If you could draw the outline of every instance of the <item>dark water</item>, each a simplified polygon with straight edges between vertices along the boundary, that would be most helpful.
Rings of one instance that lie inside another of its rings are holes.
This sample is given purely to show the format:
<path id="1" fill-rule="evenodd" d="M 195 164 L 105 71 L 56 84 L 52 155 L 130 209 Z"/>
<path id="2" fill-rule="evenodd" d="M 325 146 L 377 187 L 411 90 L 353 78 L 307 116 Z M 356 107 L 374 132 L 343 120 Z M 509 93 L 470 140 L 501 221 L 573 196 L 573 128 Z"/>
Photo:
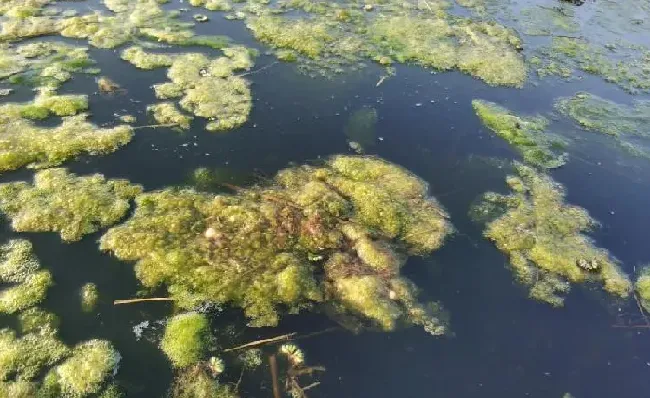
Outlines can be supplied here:
<path id="1" fill-rule="evenodd" d="M 109 156 L 84 158 L 65 165 L 78 174 L 100 172 L 109 177 L 125 177 L 149 190 L 184 184 L 195 167 L 227 167 L 239 173 L 265 177 L 290 164 L 314 161 L 334 154 L 350 152 L 343 129 L 350 114 L 367 106 L 378 111 L 377 135 L 382 138 L 370 152 L 404 166 L 429 182 L 431 192 L 448 210 L 458 233 L 432 257 L 410 259 L 403 272 L 418 284 L 424 297 L 442 301 L 451 315 L 452 337 L 434 338 L 417 327 L 392 333 L 330 333 L 300 342 L 310 363 L 328 368 L 312 397 L 560 397 L 567 391 L 578 397 L 650 397 L 650 331 L 611 327 L 621 319 L 641 323 L 635 303 L 615 303 L 594 288 L 576 286 L 567 299 L 565 308 L 557 310 L 528 299 L 526 291 L 514 283 L 504 256 L 481 237 L 481 229 L 468 220 L 467 211 L 474 198 L 488 190 L 507 191 L 503 180 L 508 171 L 485 159 L 492 157 L 516 159 L 517 153 L 482 127 L 471 107 L 472 98 L 494 101 L 521 113 L 544 113 L 552 110 L 553 98 L 585 90 L 624 102 L 632 97 L 592 77 L 568 84 L 551 79 L 517 90 L 491 87 L 460 73 L 433 74 L 419 67 L 397 66 L 397 75 L 376 88 L 381 71 L 373 66 L 332 80 L 311 78 L 297 73 L 293 65 L 278 64 L 250 76 L 255 103 L 250 119 L 243 127 L 229 133 L 210 133 L 203 131 L 204 121 L 197 120 L 189 132 L 179 133 L 166 129 L 142 129 L 127 147 Z M 62 317 L 61 337 L 70 344 L 94 337 L 110 339 L 123 356 L 117 379 L 126 389 L 128 397 L 159 397 L 164 395 L 172 375 L 153 338 L 160 326 L 148 329 L 139 341 L 131 329 L 140 322 L 162 320 L 172 312 L 166 303 L 113 307 L 113 299 L 133 297 L 139 289 L 130 264 L 120 262 L 97 251 L 98 233 L 73 244 L 63 244 L 55 234 L 18 234 L 31 240 L 44 267 L 51 269 L 56 283 L 44 305 Z M 593 235 L 596 242 L 621 260 L 625 271 L 632 275 L 635 267 L 650 261 L 646 228 L 650 223 L 649 162 L 629 158 L 608 141 L 578 130 L 561 118 L 552 125 L 558 134 L 583 138 L 571 146 L 569 163 L 551 175 L 567 187 L 569 202 L 586 208 L 603 225 Z M 91 120 L 98 124 L 114 122 L 114 113 L 138 115 L 138 124 L 149 124 L 144 105 L 156 102 L 150 85 L 166 80 L 164 71 L 140 71 L 120 60 L 115 50 L 90 50 L 105 74 L 128 90 L 125 96 L 90 95 Z M 322 314 L 303 314 L 285 317 L 279 327 L 245 330 L 241 342 L 291 332 L 309 333 L 335 325 Z M 236 42 L 264 49 L 252 40 L 240 21 L 228 22 L 213 14 L 211 23 L 198 26 L 202 33 L 229 34 Z M 85 282 L 96 282 L 102 297 L 97 314 L 86 315 L 79 310 L 78 291 Z M 263 371 L 243 385 L 242 397 L 271 397 L 268 377 Z M 89 93 L 96 89 L 93 77 L 77 76 L 61 92 Z M 213 318 L 213 326 L 218 329 L 242 316 L 227 312 Z M 31 170 L 2 175 L 1 182 L 31 177 Z M 16 236 L 4 220 L 1 241 Z M 256 69 L 274 61 L 270 56 L 258 57 Z M 18 92 L 7 100 L 29 99 L 28 92 Z M 239 375 L 226 373 L 225 380 L 236 381 Z"/>

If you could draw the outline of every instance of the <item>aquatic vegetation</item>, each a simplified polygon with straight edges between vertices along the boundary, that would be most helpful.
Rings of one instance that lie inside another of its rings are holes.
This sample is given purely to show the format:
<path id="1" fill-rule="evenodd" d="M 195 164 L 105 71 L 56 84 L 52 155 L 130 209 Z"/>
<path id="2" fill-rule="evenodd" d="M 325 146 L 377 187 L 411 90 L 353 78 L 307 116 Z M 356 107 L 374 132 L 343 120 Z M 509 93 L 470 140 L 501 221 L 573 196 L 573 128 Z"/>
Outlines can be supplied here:
<path id="1" fill-rule="evenodd" d="M 97 83 L 98 87 L 100 93 L 105 94 L 114 94 L 122 88 L 118 84 L 111 79 L 106 76 L 102 76 L 97 79 Z"/>
<path id="2" fill-rule="evenodd" d="M 641 271 L 635 283 L 635 290 L 638 296 L 643 307 L 646 311 L 650 312 L 650 267 L 646 266 L 641 269 Z"/>
<path id="3" fill-rule="evenodd" d="M 222 398 L 238 398 L 239 395 L 228 385 L 220 383 L 209 375 L 207 371 L 203 366 L 196 365 L 180 371 L 174 381 L 170 391 L 171 398 L 194 398 L 199 397 Z"/>
<path id="4" fill-rule="evenodd" d="M 210 337 L 210 332 L 209 321 L 205 315 L 197 313 L 185 313 L 174 317 L 168 320 L 160 346 L 175 367 L 182 368 L 195 364 L 201 360 L 206 353 L 208 348 Z"/>
<path id="5" fill-rule="evenodd" d="M 48 289 L 52 283 L 52 277 L 48 270 L 42 270 L 28 274 L 20 283 L 4 289 L 0 292 L 0 313 L 6 313 L 11 314 L 28 308 L 41 302 L 45 297 Z"/>
<path id="6" fill-rule="evenodd" d="M 33 101 L 26 103 L 6 103 L 0 106 L 0 110 L 3 114 L 2 120 L 10 123 L 13 118 L 38 119 L 44 119 L 52 115 L 61 116 L 72 116 L 88 109 L 88 98 L 84 95 L 58 95 L 48 88 L 41 88 Z"/>
<path id="7" fill-rule="evenodd" d="M 174 57 L 175 55 L 154 53 L 144 51 L 140 46 L 132 46 L 122 51 L 121 56 L 122 59 L 129 62 L 138 68 L 143 69 L 154 69 L 164 67 L 168 67 L 172 65 Z"/>
<path id="8" fill-rule="evenodd" d="M 221 358 L 215 357 L 211 357 L 208 361 L 208 365 L 207 365 L 213 377 L 216 377 L 225 371 L 225 364 L 224 362 Z"/>
<path id="9" fill-rule="evenodd" d="M 304 355 L 303 351 L 294 344 L 288 343 L 280 346 L 279 351 L 281 354 L 285 355 L 290 362 L 294 365 L 300 365 L 304 363 Z"/>
<path id="10" fill-rule="evenodd" d="M 130 220 L 109 230 L 101 239 L 100 249 L 112 251 L 119 259 L 136 261 L 136 275 L 145 287 L 165 286 L 180 308 L 194 308 L 204 302 L 228 303 L 243 308 L 252 326 L 276 325 L 282 308 L 294 313 L 323 301 L 338 303 L 337 309 L 388 330 L 402 324 L 419 323 L 429 315 L 431 323 L 438 322 L 439 316 L 411 299 L 411 295 L 398 295 L 391 299 L 390 285 L 400 280 L 399 269 L 407 254 L 426 254 L 439 248 L 451 228 L 446 215 L 434 199 L 427 196 L 427 184 L 399 167 L 376 158 L 339 156 L 332 159 L 321 167 L 298 167 L 278 172 L 274 184 L 243 189 L 234 195 L 211 195 L 190 190 L 167 189 L 138 196 L 136 211 Z M 385 322 L 376 315 L 376 306 L 390 304 L 392 322 Z M 445 329 L 439 322 L 440 328 L 429 328 L 439 334 Z M 404 291 L 416 296 L 409 286 Z M 411 318 L 416 313 L 420 319 Z"/>
<path id="11" fill-rule="evenodd" d="M 65 169 L 54 168 L 40 171 L 35 175 L 33 186 L 25 182 L 15 182 L 0 185 L 0 208 L 12 221 L 12 228 L 17 231 L 44 232 L 51 231 L 58 232 L 64 241 L 77 241 L 85 235 L 114 224 L 126 214 L 130 207 L 129 200 L 142 192 L 142 186 L 130 184 L 127 180 L 106 180 L 103 175 L 97 174 L 89 176 L 78 177 Z"/>
<path id="12" fill-rule="evenodd" d="M 344 127 L 344 132 L 350 141 L 351 142 L 358 143 L 362 152 L 375 146 L 377 141 L 376 128 L 378 120 L 378 114 L 376 109 L 367 107 L 364 107 L 351 114 Z"/>
<path id="13" fill-rule="evenodd" d="M 619 104 L 585 92 L 580 92 L 571 97 L 566 97 L 558 99 L 555 104 L 555 108 L 563 115 L 570 118 L 584 129 L 610 136 L 624 149 L 633 155 L 638 156 L 649 157 L 648 153 L 634 141 L 644 140 L 650 138 L 650 101 L 635 101 L 630 105 Z"/>
<path id="14" fill-rule="evenodd" d="M 548 125 L 548 120 L 540 116 L 532 117 L 524 117 L 516 116 L 508 110 L 494 103 L 481 100 L 473 100 L 472 105 L 481 122 L 499 137 L 505 140 L 521 153 L 524 161 L 532 165 L 547 168 L 556 168 L 565 164 L 567 155 L 561 151 L 565 144 L 559 139 L 545 132 Z"/>
<path id="15" fill-rule="evenodd" d="M 507 182 L 513 192 L 509 196 L 492 193 L 485 194 L 486 209 L 494 208 L 491 203 L 504 207 L 506 211 L 487 223 L 484 236 L 495 243 L 496 247 L 508 255 L 512 270 L 519 282 L 529 287 L 531 297 L 555 306 L 563 305 L 563 296 L 570 288 L 569 283 L 600 282 L 608 293 L 620 297 L 627 297 L 631 290 L 631 283 L 608 252 L 598 247 L 584 234 L 597 224 L 584 209 L 564 203 L 564 191 L 562 186 L 530 167 L 519 164 L 515 167 L 518 175 L 508 177 Z M 481 212 L 480 208 L 476 212 Z"/>
<path id="16" fill-rule="evenodd" d="M 37 307 L 33 307 L 21 312 L 18 317 L 20 324 L 20 332 L 23 334 L 31 333 L 42 334 L 55 333 L 58 329 L 60 322 L 57 316 L 51 313 Z"/>
<path id="17" fill-rule="evenodd" d="M 18 239 L 13 239 L 0 246 L 0 282 L 20 282 L 24 281 L 26 277 L 40 268 L 40 264 L 34 255 L 32 245 L 28 240 Z"/>
<path id="18" fill-rule="evenodd" d="M 598 47 L 581 38 L 565 37 L 555 37 L 550 46 L 540 48 L 537 56 L 531 59 L 533 65 L 537 68 L 537 72 L 539 76 L 556 75 L 566 78 L 573 77 L 574 71 L 579 70 L 589 74 L 601 76 L 605 81 L 615 84 L 632 93 L 643 92 L 650 90 L 650 50 L 627 46 Z"/>
<path id="19" fill-rule="evenodd" d="M 156 122 L 162 125 L 175 125 L 182 129 L 189 129 L 193 117 L 186 115 L 179 110 L 173 102 L 163 102 L 160 103 L 147 106 L 147 111 L 152 114 L 153 117 Z"/>
<path id="20" fill-rule="evenodd" d="M 332 42 L 333 38 L 328 32 L 327 25 L 321 21 L 315 22 L 302 19 L 300 20 L 288 20 L 279 16 L 273 16 L 266 15 L 253 19 L 247 21 L 247 26 L 258 40 L 281 49 L 291 49 L 311 58 L 315 58 L 322 54 L 327 43 Z"/>
<path id="21" fill-rule="evenodd" d="M 64 117 L 62 123 L 54 127 L 40 127 L 23 118 L 14 111 L 10 112 L 6 110 L 15 108 L 5 108 L 5 112 L 0 115 L 0 172 L 13 170 L 26 166 L 41 168 L 55 166 L 83 154 L 97 155 L 111 153 L 128 143 L 133 135 L 133 129 L 129 126 L 123 125 L 112 128 L 99 128 L 85 120 L 88 115 L 82 114 L 68 117 Z"/>
<path id="22" fill-rule="evenodd" d="M 69 352 L 67 347 L 56 338 L 53 333 L 37 334 L 30 333 L 17 338 L 14 332 L 8 329 L 2 329 L 0 332 L 0 381 L 6 381 L 9 377 L 14 375 L 17 380 L 28 381 L 37 377 L 42 369 L 53 365 L 67 356 Z"/>
<path id="23" fill-rule="evenodd" d="M 120 355 L 108 341 L 98 340 L 89 340 L 78 345 L 74 348 L 71 356 L 55 368 L 55 373 L 63 395 L 76 397 L 91 394 L 98 393 L 107 380 L 116 372 L 120 359 Z"/>
<path id="24" fill-rule="evenodd" d="M 233 129 L 246 122 L 252 107 L 252 100 L 249 84 L 244 78 L 234 75 L 234 72 L 251 69 L 253 62 L 250 50 L 244 47 L 232 47 L 223 49 L 224 56 L 211 59 L 202 54 L 192 53 L 178 55 L 174 60 L 167 73 L 172 83 L 165 83 L 153 86 L 157 97 L 164 99 L 181 97 L 179 104 L 185 110 L 197 116 L 210 119 L 205 128 L 210 131 L 216 131 Z M 171 109 L 167 104 L 157 109 L 162 117 L 165 112 L 168 116 L 178 120 L 178 115 L 171 115 Z"/>
<path id="25" fill-rule="evenodd" d="M 237 357 L 238 362 L 242 364 L 243 367 L 247 369 L 253 369 L 258 367 L 262 365 L 263 361 L 262 356 L 262 351 L 258 349 L 250 349 L 246 350 Z"/>
<path id="26" fill-rule="evenodd" d="M 93 283 L 87 283 L 82 286 L 80 291 L 81 307 L 83 312 L 92 312 L 96 307 L 97 303 L 99 299 L 99 292 L 97 286 Z"/>

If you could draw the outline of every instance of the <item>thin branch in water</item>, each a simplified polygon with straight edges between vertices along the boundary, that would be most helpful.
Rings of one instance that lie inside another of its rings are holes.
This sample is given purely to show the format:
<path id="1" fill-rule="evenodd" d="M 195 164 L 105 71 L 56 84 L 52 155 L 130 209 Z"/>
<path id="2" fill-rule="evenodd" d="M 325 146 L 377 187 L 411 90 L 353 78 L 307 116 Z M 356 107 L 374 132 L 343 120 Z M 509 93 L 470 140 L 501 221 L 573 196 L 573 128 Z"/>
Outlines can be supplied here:
<path id="1" fill-rule="evenodd" d="M 173 124 L 159 124 L 149 125 L 139 126 L 133 127 L 134 130 L 148 128 L 157 128 L 172 127 L 176 127 L 180 124 L 176 123 L 171 123 Z"/>
<path id="2" fill-rule="evenodd" d="M 611 328 L 633 329 L 650 329 L 650 325 L 621 325 L 615 324 L 611 326 L 613 327 Z"/>
<path id="3" fill-rule="evenodd" d="M 646 315 L 644 310 L 642 306 L 636 293 L 637 292 L 633 292 L 633 295 L 637 306 L 640 312 L 640 313 L 644 320 L 647 327 L 650 328 L 650 321 Z"/>
<path id="4" fill-rule="evenodd" d="M 241 77 L 251 75 L 258 73 L 275 65 L 279 63 L 278 61 L 275 61 L 258 69 L 240 74 L 234 76 Z"/>
<path id="5" fill-rule="evenodd" d="M 160 297 L 162 298 L 150 298 L 134 299 L 130 299 L 114 300 L 114 305 L 127 304 L 138 303 L 142 302 L 163 301 L 174 301 L 174 299 L 172 298 L 164 298 Z"/>
<path id="6" fill-rule="evenodd" d="M 226 349 L 222 352 L 230 352 L 239 350 L 247 348 L 255 347 L 259 346 L 278 342 L 292 340 L 290 339 L 298 333 L 293 332 L 293 333 L 286 334 L 278 336 L 271 338 L 258 340 L 254 341 L 238 346 L 232 348 Z"/>
<path id="7" fill-rule="evenodd" d="M 303 391 L 306 391 L 317 386 L 321 384 L 321 382 L 317 381 L 318 382 L 313 382 L 313 383 L 307 386 L 302 388 Z"/>
<path id="8" fill-rule="evenodd" d="M 275 354 L 269 356 L 269 362 L 272 381 L 273 394 L 274 398 L 281 398 L 280 390 L 278 380 L 278 375 L 277 362 Z"/>

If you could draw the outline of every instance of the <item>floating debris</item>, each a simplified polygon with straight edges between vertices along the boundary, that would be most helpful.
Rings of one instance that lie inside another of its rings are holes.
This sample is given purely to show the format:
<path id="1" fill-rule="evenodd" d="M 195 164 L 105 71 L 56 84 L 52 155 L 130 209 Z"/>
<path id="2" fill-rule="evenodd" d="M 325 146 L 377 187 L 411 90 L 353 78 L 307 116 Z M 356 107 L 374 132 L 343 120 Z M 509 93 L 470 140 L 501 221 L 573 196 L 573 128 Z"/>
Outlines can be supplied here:
<path id="1" fill-rule="evenodd" d="M 445 326 L 439 307 L 419 304 L 415 299 L 416 288 L 398 274 L 407 254 L 426 254 L 438 249 L 451 229 L 445 213 L 433 198 L 427 196 L 427 185 L 419 179 L 397 166 L 375 158 L 340 156 L 330 160 L 322 167 L 298 167 L 281 171 L 276 177 L 274 185 L 242 189 L 234 195 L 211 195 L 189 190 L 168 189 L 138 196 L 136 211 L 129 221 L 108 231 L 101 239 L 100 249 L 112 251 L 119 259 L 136 261 L 136 275 L 146 287 L 165 285 L 178 307 L 192 309 L 205 302 L 226 303 L 243 308 L 252 326 L 272 326 L 278 323 L 280 307 L 295 312 L 325 301 L 332 303 L 338 313 L 358 318 L 361 323 L 372 324 L 389 331 L 400 325 L 419 324 L 432 334 L 444 334 Z M 309 260 L 314 255 L 323 256 L 316 264 Z M 390 299 L 390 290 L 398 293 Z"/>
<path id="2" fill-rule="evenodd" d="M 203 14 L 195 14 L 193 17 L 194 20 L 201 23 L 206 22 L 210 19 L 205 15 Z"/>
<path id="3" fill-rule="evenodd" d="M 492 220 L 487 223 L 484 236 L 494 242 L 497 248 L 508 255 L 512 269 L 519 282 L 529 287 L 531 297 L 555 306 L 563 306 L 563 295 L 571 289 L 568 282 L 577 283 L 600 281 L 607 292 L 618 297 L 627 297 L 631 290 L 631 283 L 608 252 L 594 246 L 593 242 L 584 234 L 597 224 L 584 209 L 564 203 L 564 191 L 562 186 L 530 167 L 516 164 L 517 176 L 508 176 L 507 181 L 513 193 L 509 195 L 487 193 L 473 213 L 489 213 L 490 209 L 503 208 L 503 214 L 492 214 Z"/>
<path id="4" fill-rule="evenodd" d="M 93 283 L 87 283 L 82 286 L 80 291 L 81 307 L 83 312 L 89 313 L 94 311 L 96 307 L 99 300 L 99 292 L 97 286 Z"/>
<path id="5" fill-rule="evenodd" d="M 344 127 L 344 133 L 350 140 L 349 145 L 355 152 L 360 153 L 373 148 L 376 144 L 377 140 L 377 135 L 376 131 L 378 119 L 377 109 L 365 107 L 352 113 Z M 356 145 L 353 147 L 353 142 Z"/>
<path id="6" fill-rule="evenodd" d="M 100 93 L 105 94 L 114 94 L 122 90 L 120 86 L 115 82 L 106 76 L 103 76 L 99 78 L 98 77 L 97 82 L 98 88 Z"/>
<path id="7" fill-rule="evenodd" d="M 473 100 L 472 105 L 481 122 L 498 136 L 516 148 L 522 155 L 524 161 L 532 165 L 545 168 L 556 168 L 566 164 L 567 154 L 561 150 L 566 146 L 562 140 L 545 132 L 548 125 L 548 120 L 540 116 L 523 118 L 515 115 L 508 110 L 494 103 L 481 100 Z"/>
<path id="8" fill-rule="evenodd" d="M 23 182 L 0 184 L 0 208 L 12 221 L 12 229 L 22 232 L 58 232 L 63 240 L 68 242 L 80 240 L 84 235 L 96 232 L 100 229 L 114 224 L 126 214 L 130 207 L 129 200 L 142 192 L 142 186 L 131 184 L 125 180 L 106 180 L 101 174 L 79 177 L 61 168 L 55 168 L 40 171 L 35 175 L 33 185 Z"/>

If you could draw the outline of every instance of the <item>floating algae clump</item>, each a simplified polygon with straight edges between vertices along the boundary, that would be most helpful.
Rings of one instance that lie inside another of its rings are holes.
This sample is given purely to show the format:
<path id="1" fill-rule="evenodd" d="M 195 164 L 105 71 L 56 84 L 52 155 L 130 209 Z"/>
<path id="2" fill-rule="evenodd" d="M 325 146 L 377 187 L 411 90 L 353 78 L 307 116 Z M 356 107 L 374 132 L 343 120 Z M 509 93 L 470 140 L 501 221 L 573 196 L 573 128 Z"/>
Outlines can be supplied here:
<path id="1" fill-rule="evenodd" d="M 99 292 L 96 285 L 93 283 L 87 283 L 82 286 L 80 291 L 80 295 L 81 305 L 82 311 L 87 312 L 92 312 L 95 308 L 99 299 Z"/>
<path id="2" fill-rule="evenodd" d="M 183 114 L 176 106 L 173 102 L 161 102 L 163 103 L 154 104 L 147 107 L 147 111 L 151 113 L 156 122 L 163 125 L 173 125 L 185 130 L 190 128 L 190 124 L 193 119 L 193 117 Z"/>
<path id="3" fill-rule="evenodd" d="M 168 67 L 172 65 L 174 57 L 169 54 L 161 54 L 146 52 L 140 46 L 133 46 L 124 50 L 121 55 L 122 59 L 129 62 L 138 68 L 143 69 L 154 69 L 164 67 Z"/>
<path id="4" fill-rule="evenodd" d="M 24 334 L 32 332 L 36 332 L 42 334 L 55 333 L 58 328 L 60 322 L 57 316 L 37 307 L 33 307 L 24 311 L 19 314 L 20 327 L 20 331 Z"/>
<path id="5" fill-rule="evenodd" d="M 131 184 L 124 180 L 107 180 L 100 174 L 78 177 L 65 169 L 56 168 L 39 171 L 35 176 L 33 185 L 23 182 L 0 184 L 0 209 L 12 219 L 12 226 L 14 230 L 22 232 L 39 232 L 54 231 L 59 233 L 64 241 L 77 241 L 85 235 L 116 223 L 126 214 L 130 207 L 129 200 L 143 191 L 141 186 Z"/>
<path id="6" fill-rule="evenodd" d="M 339 156 L 331 159 L 321 167 L 298 167 L 280 171 L 272 184 L 239 190 L 235 195 L 211 195 L 190 190 L 169 189 L 140 195 L 136 199 L 136 211 L 130 220 L 109 230 L 101 239 L 101 250 L 111 250 L 119 259 L 136 261 L 136 275 L 146 287 L 165 286 L 180 308 L 195 308 L 205 302 L 226 303 L 243 308 L 252 326 L 277 325 L 281 308 L 294 313 L 319 303 L 333 304 L 336 311 L 387 331 L 404 324 L 422 324 L 436 335 L 445 331 L 437 313 L 415 301 L 415 288 L 398 275 L 407 254 L 427 254 L 439 248 L 451 228 L 445 213 L 433 198 L 427 196 L 427 185 L 411 174 L 397 166 L 376 158 Z M 390 308 L 390 322 L 377 315 L 377 305 Z M 395 290 L 397 285 L 405 287 L 399 291 Z"/>
<path id="7" fill-rule="evenodd" d="M 589 93 L 581 92 L 571 97 L 566 97 L 558 99 L 555 104 L 555 108 L 562 114 L 570 118 L 583 128 L 587 130 L 596 132 L 613 137 L 620 146 L 634 155 L 649 157 L 648 152 L 640 147 L 635 141 L 647 140 L 650 136 L 650 101 L 637 100 L 630 105 L 618 104 Z"/>
<path id="8" fill-rule="evenodd" d="M 50 367 L 68 355 L 69 351 L 67 347 L 57 339 L 53 333 L 27 334 L 17 339 L 15 333 L 7 328 L 0 331 L 0 368 L 0 380 L 7 380 L 9 376 L 15 375 L 16 379 L 21 380 L 31 380 L 38 376 L 41 370 L 46 367 Z"/>
<path id="9" fill-rule="evenodd" d="M 196 398 L 200 397 L 211 398 L 238 398 L 239 396 L 230 386 L 220 383 L 211 376 L 203 366 L 196 365 L 182 370 L 178 376 L 174 380 L 169 395 L 173 398 Z"/>
<path id="10" fill-rule="evenodd" d="M 232 47 L 223 49 L 224 56 L 211 59 L 202 54 L 193 53 L 178 55 L 174 60 L 167 74 L 171 82 L 154 86 L 158 98 L 164 99 L 181 97 L 180 106 L 185 110 L 197 116 L 210 119 L 205 129 L 215 131 L 232 129 L 246 122 L 252 107 L 252 99 L 249 84 L 244 78 L 234 75 L 235 71 L 247 70 L 251 68 L 253 64 L 250 50 L 243 47 Z M 169 106 L 164 106 L 161 110 L 169 110 Z"/>
<path id="11" fill-rule="evenodd" d="M 495 134 L 515 147 L 522 155 L 524 161 L 532 165 L 547 168 L 557 168 L 566 163 L 566 154 L 561 152 L 564 143 L 544 132 L 548 125 L 548 120 L 540 116 L 527 118 L 516 116 L 506 109 L 494 103 L 481 100 L 473 100 L 472 105 L 477 115 L 485 126 L 492 130 Z"/>
<path id="12" fill-rule="evenodd" d="M 130 141 L 133 135 L 133 128 L 124 125 L 111 128 L 100 128 L 86 121 L 87 115 L 81 114 L 63 118 L 63 122 L 59 125 L 54 127 L 40 127 L 12 112 L 5 112 L 0 114 L 0 172 L 14 170 L 24 166 L 43 167 L 55 166 L 75 157 L 84 154 L 99 155 L 113 152 Z"/>
<path id="13" fill-rule="evenodd" d="M 333 37 L 328 33 L 327 25 L 323 22 L 317 22 L 305 20 L 290 20 L 277 16 L 263 16 L 250 20 L 247 25 L 257 39 L 278 48 L 285 49 L 291 49 L 311 58 L 316 58 L 323 52 L 327 43 L 332 41 Z"/>
<path id="14" fill-rule="evenodd" d="M 77 345 L 72 352 L 72 356 L 67 359 L 60 365 L 55 368 L 56 379 L 60 387 L 63 396 L 84 396 L 90 394 L 98 393 L 107 379 L 116 372 L 120 358 L 119 354 L 108 341 L 98 340 L 90 340 Z"/>
<path id="15" fill-rule="evenodd" d="M 14 313 L 28 308 L 40 302 L 45 298 L 47 290 L 52 283 L 52 279 L 48 270 L 40 270 L 40 264 L 33 254 L 31 242 L 24 240 L 12 240 L 0 247 L 0 282 L 8 284 L 0 292 L 0 313 Z"/>
<path id="16" fill-rule="evenodd" d="M 642 269 L 636 282 L 635 283 L 635 289 L 640 299 L 641 304 L 646 311 L 650 312 L 650 267 L 647 266 Z"/>
<path id="17" fill-rule="evenodd" d="M 630 281 L 607 252 L 594 246 L 593 242 L 583 233 L 593 227 L 596 223 L 584 209 L 565 204 L 563 188 L 547 176 L 537 173 L 533 168 L 519 164 L 515 167 L 519 175 L 509 177 L 507 181 L 514 193 L 506 196 L 494 193 L 484 194 L 484 202 L 478 207 L 489 208 L 491 203 L 497 203 L 505 206 L 506 212 L 487 224 L 483 235 L 494 242 L 498 249 L 508 254 L 512 269 L 519 281 L 530 288 L 531 297 L 558 307 L 564 304 L 562 294 L 569 290 L 568 283 L 601 282 L 608 293 L 621 297 L 627 297 L 631 289 Z"/>
<path id="18" fill-rule="evenodd" d="M 202 360 L 207 350 L 210 338 L 210 332 L 209 321 L 205 315 L 197 313 L 186 313 L 174 317 L 169 320 L 166 326 L 164 335 L 161 344 L 162 349 L 175 367 L 181 368 L 189 366 Z"/>

